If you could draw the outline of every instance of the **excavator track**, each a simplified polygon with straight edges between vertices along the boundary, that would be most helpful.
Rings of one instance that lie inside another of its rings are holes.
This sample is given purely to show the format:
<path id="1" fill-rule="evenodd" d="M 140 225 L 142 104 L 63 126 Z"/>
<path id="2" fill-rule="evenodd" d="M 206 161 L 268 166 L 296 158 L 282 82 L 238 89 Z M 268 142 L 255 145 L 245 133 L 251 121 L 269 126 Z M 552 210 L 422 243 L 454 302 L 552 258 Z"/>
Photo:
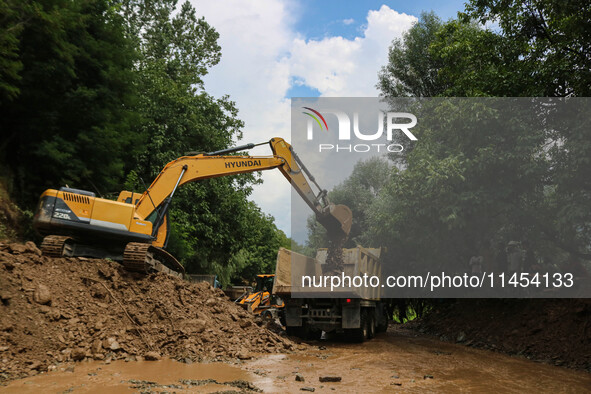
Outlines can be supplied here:
<path id="1" fill-rule="evenodd" d="M 41 244 L 41 249 L 42 253 L 46 256 L 53 257 L 72 256 L 72 248 L 71 244 L 72 238 L 68 236 L 49 235 L 44 238 Z"/>
<path id="2" fill-rule="evenodd" d="M 163 272 L 167 274 L 183 278 L 185 271 L 183 266 L 171 255 L 163 249 L 144 243 L 133 242 L 127 244 L 124 253 L 122 263 L 125 269 L 129 271 L 145 273 L 156 272 Z"/>

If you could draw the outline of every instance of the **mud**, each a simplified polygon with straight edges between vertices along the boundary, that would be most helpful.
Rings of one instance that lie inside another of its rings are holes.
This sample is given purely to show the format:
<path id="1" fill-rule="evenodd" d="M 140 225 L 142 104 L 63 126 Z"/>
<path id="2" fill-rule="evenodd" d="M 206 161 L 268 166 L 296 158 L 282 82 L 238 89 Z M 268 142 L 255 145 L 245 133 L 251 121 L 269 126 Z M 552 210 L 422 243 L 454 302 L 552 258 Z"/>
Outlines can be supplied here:
<path id="1" fill-rule="evenodd" d="M 237 392 L 300 392 L 304 387 L 318 393 L 401 392 L 441 392 L 445 393 L 468 392 L 546 392 L 579 393 L 589 392 L 591 387 L 591 374 L 533 362 L 522 357 L 516 357 L 439 341 L 406 329 L 396 327 L 364 344 L 348 344 L 326 341 L 314 342 L 307 352 L 288 354 L 259 354 L 255 358 L 236 365 L 217 363 L 184 364 L 169 360 L 153 362 L 113 362 L 109 364 L 95 361 L 72 364 L 73 370 L 62 370 L 11 382 L 1 390 L 10 393 L 63 392 L 111 392 L 116 393 L 139 392 Z M 319 382 L 324 377 L 341 378 L 339 382 Z"/>
<path id="2" fill-rule="evenodd" d="M 299 392 L 303 387 L 314 388 L 316 393 L 327 393 L 390 392 L 394 391 L 451 393 L 464 392 L 549 392 L 578 393 L 591 392 L 591 374 L 533 362 L 522 357 L 516 357 L 439 341 L 406 329 L 395 328 L 363 344 L 353 344 L 316 342 L 317 348 L 304 354 L 282 355 L 267 355 L 247 363 L 245 369 L 258 375 L 252 382 L 266 392 Z M 320 377 L 335 376 L 343 378 L 339 383 L 320 383 Z M 295 380 L 296 373 L 303 377 L 303 383 Z"/>
<path id="3" fill-rule="evenodd" d="M 186 364 L 167 359 L 154 362 L 132 362 L 116 361 L 109 364 L 95 361 L 64 365 L 58 371 L 12 382 L 0 391 L 10 393 L 69 392 L 105 392 L 114 393 L 194 391 L 199 392 L 233 391 L 252 392 L 261 391 L 250 382 L 257 376 L 238 367 L 221 363 L 206 363 Z"/>
<path id="4" fill-rule="evenodd" d="M 31 241 L 26 244 L 0 244 L 0 382 L 53 370 L 70 361 L 101 360 L 106 361 L 156 359 L 167 357 L 186 362 L 223 360 L 236 361 L 250 359 L 253 352 L 262 353 L 290 352 L 306 348 L 271 330 L 226 297 L 221 290 L 212 288 L 206 281 L 196 284 L 163 274 L 140 275 L 128 273 L 117 263 L 112 261 L 77 258 L 50 258 L 43 256 Z"/>
<path id="5" fill-rule="evenodd" d="M 346 237 L 338 237 L 332 236 L 329 240 L 327 251 L 327 255 L 326 262 L 323 268 L 323 274 L 325 275 L 340 274 L 343 270 L 343 247 L 346 241 Z"/>
<path id="6" fill-rule="evenodd" d="M 465 299 L 461 300 L 448 300 L 434 305 L 432 311 L 423 318 L 408 325 L 422 332 L 434 335 L 445 341 L 458 342 L 465 345 L 517 355 L 522 355 L 536 361 L 583 370 L 591 372 L 591 300 L 587 299 Z"/>

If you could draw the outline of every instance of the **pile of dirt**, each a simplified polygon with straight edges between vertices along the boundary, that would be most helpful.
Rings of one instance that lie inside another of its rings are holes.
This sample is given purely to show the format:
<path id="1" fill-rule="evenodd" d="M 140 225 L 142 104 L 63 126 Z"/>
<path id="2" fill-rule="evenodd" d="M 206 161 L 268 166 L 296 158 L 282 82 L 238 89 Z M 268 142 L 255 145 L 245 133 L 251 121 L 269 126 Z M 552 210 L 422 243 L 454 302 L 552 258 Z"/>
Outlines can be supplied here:
<path id="1" fill-rule="evenodd" d="M 240 307 L 229 300 L 221 290 L 213 288 L 206 282 L 192 283 L 160 273 L 143 275 L 126 272 L 118 263 L 106 260 L 75 258 L 50 258 L 42 255 L 33 242 L 23 244 L 0 244 L 0 381 L 31 375 L 43 371 L 54 370 L 59 363 L 91 359 L 109 361 L 117 359 L 136 360 L 169 357 L 183 362 L 250 359 L 253 353 L 283 353 L 305 348 L 270 330 Z"/>
<path id="2" fill-rule="evenodd" d="M 445 300 L 435 305 L 431 313 L 418 321 L 410 323 L 410 327 L 418 328 L 420 331 L 439 336 L 443 340 L 456 342 L 475 347 L 488 349 L 521 356 L 534 360 L 577 369 L 591 370 L 591 299 L 460 299 L 458 300 Z"/>

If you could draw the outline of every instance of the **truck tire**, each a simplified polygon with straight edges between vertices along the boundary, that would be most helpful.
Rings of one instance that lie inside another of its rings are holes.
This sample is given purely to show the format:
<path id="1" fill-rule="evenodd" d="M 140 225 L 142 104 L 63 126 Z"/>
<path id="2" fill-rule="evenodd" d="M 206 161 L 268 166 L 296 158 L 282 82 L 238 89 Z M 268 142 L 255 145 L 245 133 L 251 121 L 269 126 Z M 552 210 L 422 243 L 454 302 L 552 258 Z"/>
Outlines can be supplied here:
<path id="1" fill-rule="evenodd" d="M 286 334 L 289 336 L 301 337 L 301 328 L 303 327 L 299 327 L 287 326 L 286 329 Z"/>
<path id="2" fill-rule="evenodd" d="M 376 333 L 376 328 L 375 313 L 371 312 L 370 314 L 369 312 L 368 325 L 368 339 L 372 339 L 375 337 Z"/>
<path id="3" fill-rule="evenodd" d="M 378 324 L 376 327 L 376 332 L 380 333 L 382 332 L 386 332 L 389 324 L 389 319 L 386 318 L 383 323 Z"/>
<path id="4" fill-rule="evenodd" d="M 384 305 L 381 309 L 380 314 L 376 327 L 376 332 L 380 333 L 381 332 L 386 332 L 389 324 L 390 318 L 388 315 L 388 311 L 386 307 Z"/>

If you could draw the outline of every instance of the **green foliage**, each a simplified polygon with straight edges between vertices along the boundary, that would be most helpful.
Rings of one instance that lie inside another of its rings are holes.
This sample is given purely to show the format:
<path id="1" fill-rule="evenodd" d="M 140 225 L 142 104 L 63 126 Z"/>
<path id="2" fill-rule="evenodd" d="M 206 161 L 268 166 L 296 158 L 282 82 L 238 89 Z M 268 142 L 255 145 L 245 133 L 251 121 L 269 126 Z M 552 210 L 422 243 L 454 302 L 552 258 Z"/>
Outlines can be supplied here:
<path id="1" fill-rule="evenodd" d="M 473 18 L 483 22 L 495 21 L 501 28 L 501 36 L 511 45 L 520 49 L 520 55 L 514 63 L 532 70 L 542 96 L 589 96 L 591 92 L 591 15 L 591 3 L 569 0 L 531 0 L 527 1 L 507 0 L 472 0 L 467 4 L 465 18 Z"/>
<path id="2" fill-rule="evenodd" d="M 90 0 L 79 2 L 64 0 L 0 0 L 0 104 L 3 114 L 0 124 L 4 137 L 0 145 L 0 163 L 5 173 L 12 177 L 13 196 L 23 208 L 33 208 L 42 190 L 67 185 L 78 188 L 96 190 L 105 195 L 115 195 L 123 188 L 140 192 L 144 190 L 144 181 L 149 184 L 167 163 L 190 151 L 211 151 L 230 147 L 240 138 L 242 125 L 235 105 L 228 97 L 214 98 L 205 91 L 203 79 L 209 68 L 219 62 L 221 55 L 217 32 L 202 18 L 197 18 L 195 10 L 188 1 L 179 6 L 177 0 Z M 290 247 L 289 240 L 255 204 L 247 200 L 252 185 L 261 180 L 254 174 L 208 180 L 183 186 L 175 195 L 169 215 L 171 222 L 170 250 L 193 272 L 218 274 L 224 284 L 243 279 L 250 280 L 255 274 L 273 271 L 278 246 Z"/>
<path id="3" fill-rule="evenodd" d="M 123 34 L 121 18 L 109 9 L 107 0 L 97 0 L 82 2 L 28 0 L 12 11 L 21 13 L 19 20 L 4 32 L 17 31 L 11 42 L 18 40 L 18 51 L 13 47 L 12 54 L 18 53 L 19 72 L 12 79 L 11 100 L 1 102 L 3 115 L 0 126 L 5 135 L 0 148 L 0 159 L 15 177 L 14 195 L 22 206 L 31 207 L 38 198 L 40 190 L 62 184 L 68 184 L 90 189 L 109 190 L 119 183 L 133 136 L 126 126 L 132 117 L 125 109 L 133 90 L 132 66 L 135 52 Z"/>
<path id="4" fill-rule="evenodd" d="M 20 37 L 23 27 L 23 20 L 27 16 L 27 12 L 21 7 L 18 7 L 19 2 L 15 0 L 1 0 L 0 3 L 0 98 L 0 104 L 7 102 L 15 98 L 20 91 L 17 84 L 20 79 L 20 72 L 23 66 L 18 54 L 18 49 Z"/>
<path id="5" fill-rule="evenodd" d="M 391 168 L 389 179 L 366 211 L 370 224 L 359 238 L 388 247 L 397 260 L 418 267 L 451 266 L 463 271 L 470 256 L 476 253 L 491 257 L 501 251 L 509 240 L 528 240 L 538 258 L 549 264 L 580 258 L 591 259 L 591 186 L 589 176 L 591 146 L 588 121 L 583 114 L 585 105 L 567 106 L 555 101 L 545 105 L 525 107 L 518 101 L 492 99 L 463 101 L 421 101 L 413 111 L 421 120 L 417 143 L 407 151 L 401 166 Z M 386 98 L 393 103 L 397 97 L 430 95 L 449 96 L 585 96 L 589 94 L 591 64 L 589 48 L 591 30 L 590 5 L 573 2 L 538 0 L 525 2 L 506 0 L 472 0 L 458 19 L 442 23 L 432 14 L 422 15 L 421 19 L 402 39 L 393 42 L 388 65 L 381 70 L 379 87 Z M 501 30 L 487 30 L 475 22 L 497 22 Z M 509 110 L 514 118 L 502 120 Z"/>
<path id="6" fill-rule="evenodd" d="M 354 247 L 358 244 L 368 247 L 374 245 L 373 240 L 367 237 L 366 229 L 371 227 L 372 223 L 368 217 L 371 205 L 387 182 L 391 171 L 391 165 L 383 159 L 377 157 L 357 163 L 350 177 L 341 184 L 336 186 L 329 194 L 331 202 L 348 206 L 352 211 L 354 220 L 346 247 Z M 326 230 L 311 216 L 308 221 L 308 241 L 307 246 L 314 251 L 319 248 L 327 246 Z"/>
<path id="7" fill-rule="evenodd" d="M 388 64 L 382 68 L 379 74 L 379 81 L 377 86 L 385 97 L 403 97 L 407 96 L 428 97 L 439 95 L 442 89 L 438 79 L 438 72 L 442 65 L 441 58 L 431 55 L 430 48 L 436 34 L 442 25 L 441 20 L 433 12 L 427 13 L 423 12 L 418 22 L 404 34 L 402 39 L 395 39 L 390 47 Z"/>

